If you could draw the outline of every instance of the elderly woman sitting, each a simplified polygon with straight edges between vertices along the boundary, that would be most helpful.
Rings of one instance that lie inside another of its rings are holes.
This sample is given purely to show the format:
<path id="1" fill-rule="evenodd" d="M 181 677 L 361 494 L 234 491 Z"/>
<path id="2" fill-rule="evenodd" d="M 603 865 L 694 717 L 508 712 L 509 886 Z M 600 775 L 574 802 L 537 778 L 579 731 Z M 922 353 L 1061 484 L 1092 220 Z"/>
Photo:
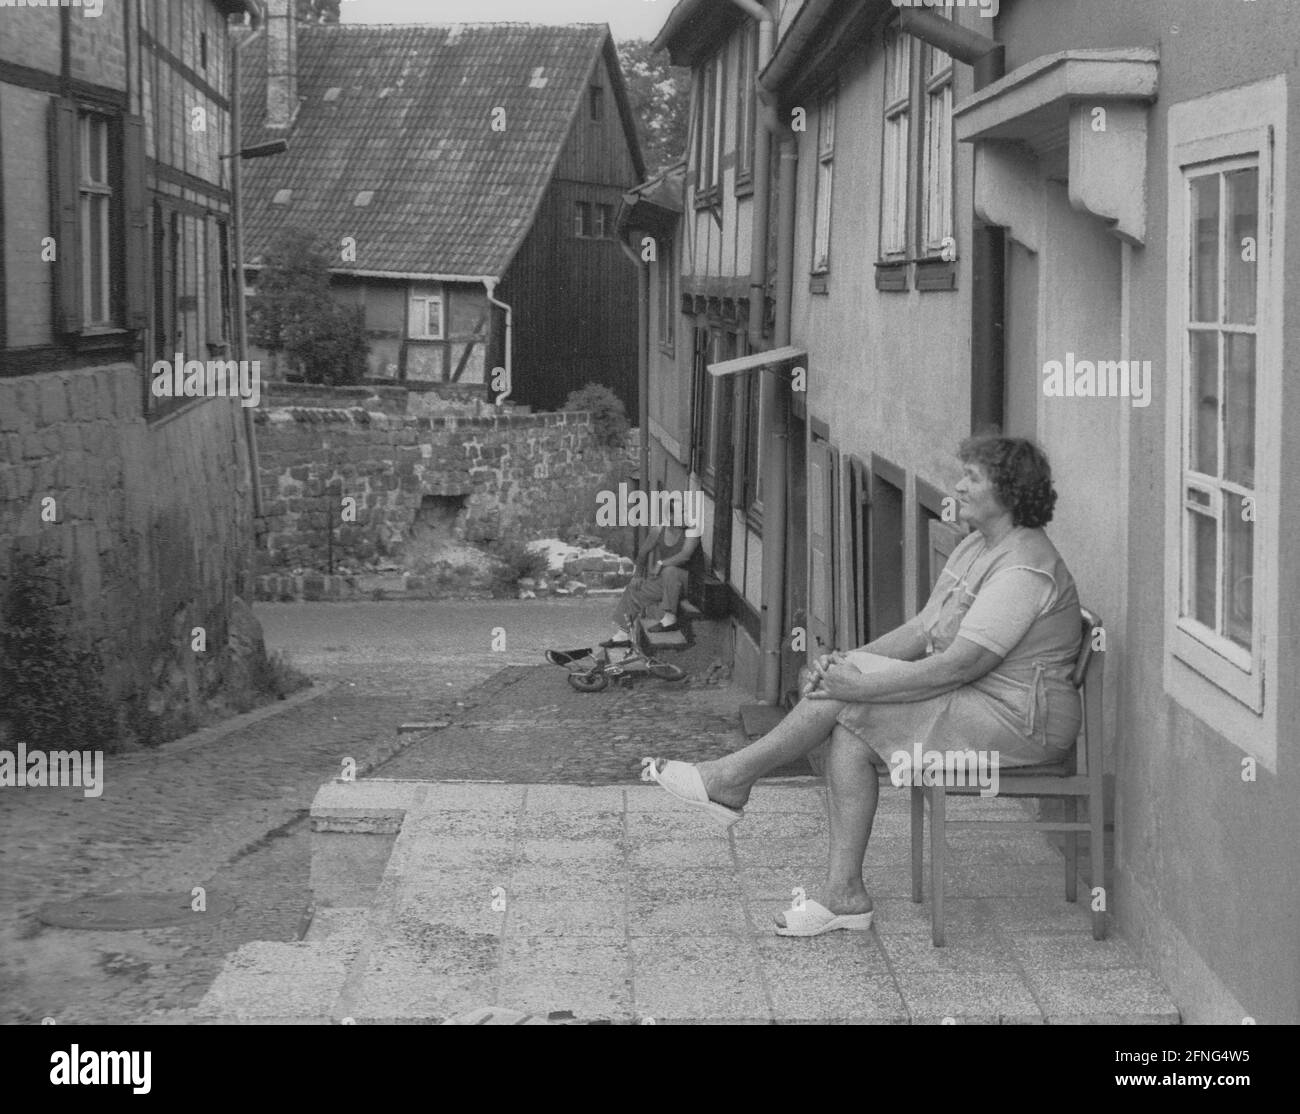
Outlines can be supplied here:
<path id="1" fill-rule="evenodd" d="M 827 763 L 830 839 L 828 874 L 817 899 L 777 916 L 777 934 L 807 936 L 837 929 L 868 929 L 873 902 L 863 882 L 862 868 L 878 800 L 878 772 L 895 752 L 984 749 L 1002 768 L 1056 761 L 1075 743 L 1081 721 L 1080 699 L 1069 677 L 1079 649 L 1082 618 L 1074 580 L 1042 527 L 1051 520 L 1056 497 L 1048 461 L 1037 446 L 1023 439 L 984 436 L 967 439 L 958 450 L 964 473 L 955 488 L 960 518 L 974 529 L 952 552 L 925 607 L 915 618 L 849 655 L 839 652 L 822 657 L 813 668 L 806 695 L 777 728 L 754 743 L 719 760 L 698 764 L 645 759 L 641 775 L 730 825 L 740 818 L 754 782 L 830 739 Z M 870 671 L 856 669 L 852 658 L 863 651 L 880 658 L 861 659 Z"/>

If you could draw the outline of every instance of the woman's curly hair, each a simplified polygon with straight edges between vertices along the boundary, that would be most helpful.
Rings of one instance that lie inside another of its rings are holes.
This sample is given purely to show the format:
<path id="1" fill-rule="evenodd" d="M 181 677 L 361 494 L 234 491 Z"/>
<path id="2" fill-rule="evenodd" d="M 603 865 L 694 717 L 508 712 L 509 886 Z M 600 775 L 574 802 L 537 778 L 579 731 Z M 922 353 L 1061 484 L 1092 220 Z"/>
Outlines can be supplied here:
<path id="1" fill-rule="evenodd" d="M 1029 440 L 982 433 L 965 439 L 958 448 L 958 456 L 963 464 L 976 463 L 987 472 L 999 502 L 1010 511 L 1014 525 L 1033 528 L 1044 526 L 1052 520 L 1057 494 L 1052 484 L 1051 467 L 1043 451 Z"/>

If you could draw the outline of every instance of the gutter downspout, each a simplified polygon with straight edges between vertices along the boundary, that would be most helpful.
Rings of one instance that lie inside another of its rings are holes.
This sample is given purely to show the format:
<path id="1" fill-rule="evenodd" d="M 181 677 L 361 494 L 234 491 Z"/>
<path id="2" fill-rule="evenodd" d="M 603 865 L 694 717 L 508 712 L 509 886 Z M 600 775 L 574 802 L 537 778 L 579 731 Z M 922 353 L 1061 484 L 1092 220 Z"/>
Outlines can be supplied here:
<path id="1" fill-rule="evenodd" d="M 260 24 L 247 38 L 233 40 L 231 44 L 231 170 L 232 197 L 231 222 L 233 226 L 236 306 L 235 323 L 239 361 L 248 361 L 242 197 L 242 160 L 238 152 L 242 150 L 241 51 L 263 36 L 265 28 Z M 255 534 L 264 522 L 264 509 L 260 477 L 260 458 L 252 407 L 243 407 L 251 479 Z"/>
<path id="2" fill-rule="evenodd" d="M 640 428 L 639 454 L 640 490 L 650 492 L 649 448 L 649 265 L 621 236 L 618 244 L 637 269 L 638 287 L 638 419 Z M 644 541 L 642 533 L 644 527 L 638 526 L 635 533 L 637 552 Z M 665 266 L 665 261 L 657 256 L 659 266 Z"/>
<path id="3" fill-rule="evenodd" d="M 944 18 L 910 7 L 900 9 L 900 27 L 902 31 L 943 50 L 955 59 L 973 67 L 976 91 L 1005 75 L 1005 48 L 1003 44 Z"/>
<path id="4" fill-rule="evenodd" d="M 784 627 L 786 554 L 789 532 L 787 490 L 789 466 L 790 392 L 788 383 L 771 370 L 764 373 L 764 387 L 768 389 L 770 423 L 769 450 L 764 478 L 764 534 L 768 533 L 769 521 L 775 529 L 772 546 L 764 549 L 764 607 L 762 619 L 762 702 L 771 705 L 780 704 L 782 651 L 786 634 Z M 798 146 L 793 133 L 781 136 L 778 204 L 775 348 L 791 344 L 791 332 Z"/>
<path id="5" fill-rule="evenodd" d="M 486 276 L 483 280 L 487 299 L 490 304 L 504 310 L 506 315 L 505 338 L 505 355 L 506 389 L 495 399 L 495 405 L 502 406 L 513 391 L 512 346 L 512 307 L 496 299 L 494 293 L 499 279 Z"/>
<path id="6" fill-rule="evenodd" d="M 1005 240 L 1002 228 L 987 225 L 976 218 L 972 226 L 971 369 L 970 430 L 976 434 L 1005 423 L 1004 403 L 1005 389 Z M 974 87 L 977 92 L 1005 75 L 1005 45 L 927 12 L 905 7 L 900 13 L 901 29 L 949 53 L 953 58 L 974 67 Z"/>
<path id="7" fill-rule="evenodd" d="M 784 643 L 785 580 L 787 535 L 788 429 L 789 398 L 783 382 L 774 372 L 764 370 L 760 384 L 761 410 L 769 416 L 763 485 L 764 489 L 762 602 L 760 644 L 760 700 L 769 705 L 779 704 L 782 647 Z M 771 138 L 774 133 L 781 136 L 780 221 L 785 222 L 787 191 L 793 200 L 793 170 L 798 151 L 792 134 L 781 129 L 775 107 L 761 86 L 755 95 L 759 114 L 754 144 L 754 186 L 748 336 L 750 352 L 763 350 L 768 268 L 768 239 L 771 199 Z M 787 263 L 783 235 L 779 229 L 776 285 L 777 327 L 772 346 L 777 348 L 789 343 L 793 248 L 792 235 Z M 755 80 L 772 59 L 776 28 L 771 13 L 755 0 L 730 0 L 758 22 L 759 38 Z M 788 192 L 786 166 L 789 159 L 791 168 Z M 791 233 L 793 229 L 793 205 L 789 207 Z"/>

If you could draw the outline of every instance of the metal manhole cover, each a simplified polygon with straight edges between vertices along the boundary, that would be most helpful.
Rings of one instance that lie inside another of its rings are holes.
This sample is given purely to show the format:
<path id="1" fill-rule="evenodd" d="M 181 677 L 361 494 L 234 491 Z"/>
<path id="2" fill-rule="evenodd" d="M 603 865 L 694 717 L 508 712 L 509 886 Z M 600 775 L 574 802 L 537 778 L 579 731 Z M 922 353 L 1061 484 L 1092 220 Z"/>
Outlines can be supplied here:
<path id="1" fill-rule="evenodd" d="M 85 896 L 69 902 L 51 903 L 42 906 L 37 913 L 38 919 L 50 926 L 79 929 L 117 930 L 185 925 L 200 917 L 224 916 L 236 906 L 232 898 L 209 891 L 204 895 L 205 908 L 201 913 L 193 909 L 195 898 L 189 891 L 169 893 L 147 893 Z"/>

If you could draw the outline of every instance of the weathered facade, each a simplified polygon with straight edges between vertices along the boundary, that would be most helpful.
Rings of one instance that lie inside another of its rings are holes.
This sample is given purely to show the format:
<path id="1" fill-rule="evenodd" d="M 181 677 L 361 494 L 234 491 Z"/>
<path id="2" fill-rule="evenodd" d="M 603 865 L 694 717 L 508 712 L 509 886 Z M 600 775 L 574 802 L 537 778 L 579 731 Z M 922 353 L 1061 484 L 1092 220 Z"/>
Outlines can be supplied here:
<path id="1" fill-rule="evenodd" d="M 745 519 L 749 559 L 718 558 L 726 532 L 711 537 L 714 569 L 729 578 L 737 604 L 737 673 L 759 687 L 767 644 L 750 581 L 806 522 L 803 562 L 785 552 L 783 638 L 806 616 L 810 648 L 858 645 L 914 615 L 955 538 L 943 501 L 956 477 L 953 449 L 965 434 L 991 426 L 1039 440 L 1052 460 L 1060 499 L 1050 533 L 1076 576 L 1083 601 L 1106 620 L 1106 769 L 1115 861 L 1110 875 L 1094 870 L 1119 927 L 1166 982 L 1188 1021 L 1300 1020 L 1300 815 L 1290 803 L 1300 788 L 1295 676 L 1300 666 L 1300 610 L 1294 602 L 1299 538 L 1281 484 L 1297 463 L 1285 432 L 1300 403 L 1283 370 L 1300 352 L 1300 329 L 1284 312 L 1283 290 L 1298 288 L 1297 223 L 1287 209 L 1297 166 L 1297 13 L 1283 3 L 1080 4 L 1018 0 L 904 11 L 882 0 L 784 5 L 771 58 L 758 75 L 793 159 L 793 219 L 785 230 L 776 188 L 767 230 L 785 267 L 769 273 L 782 354 L 706 386 L 681 346 L 656 358 L 654 474 L 682 484 L 692 462 L 724 457 L 745 468 L 743 406 L 726 413 L 744 377 L 807 372 L 786 413 L 759 414 L 758 456 L 784 455 L 788 512 L 780 524 L 732 495 L 727 511 Z M 735 122 L 721 132 L 722 223 L 700 224 L 690 186 L 717 156 L 693 148 L 680 235 L 693 243 L 680 272 L 683 312 L 727 315 L 728 286 L 745 272 L 746 224 L 726 208 Z M 660 40 L 707 82 L 710 57 L 733 58 L 744 30 L 729 12 L 753 5 L 680 3 Z M 738 101 L 724 98 L 723 116 L 738 120 Z"/>
<path id="2" fill-rule="evenodd" d="M 0 9 L 0 435 L 0 589 L 23 552 L 50 554 L 63 584 L 59 613 L 103 659 L 107 693 L 163 717 L 207 693 L 224 679 L 230 616 L 248 587 L 253 533 L 246 427 L 238 402 L 226 399 L 157 399 L 149 393 L 147 372 L 155 359 L 209 359 L 230 353 L 230 196 L 218 156 L 230 146 L 228 17 L 244 12 L 245 4 L 213 0 L 106 0 L 101 8 Z M 204 625 L 211 654 L 182 653 L 176 633 Z"/>
<path id="3" fill-rule="evenodd" d="M 294 225 L 316 231 L 337 253 L 331 279 L 339 301 L 362 307 L 371 352 L 369 374 L 373 378 L 485 384 L 485 396 L 502 394 L 493 369 L 510 368 L 511 401 L 552 409 L 589 380 L 605 384 L 636 409 L 635 274 L 614 236 L 614 215 L 622 193 L 645 174 L 613 41 L 605 26 L 474 25 L 432 27 L 294 26 L 291 0 L 272 0 L 271 32 L 253 55 L 244 85 L 250 139 L 287 138 L 288 153 L 247 166 L 248 262 L 252 282 L 279 229 Z"/>

